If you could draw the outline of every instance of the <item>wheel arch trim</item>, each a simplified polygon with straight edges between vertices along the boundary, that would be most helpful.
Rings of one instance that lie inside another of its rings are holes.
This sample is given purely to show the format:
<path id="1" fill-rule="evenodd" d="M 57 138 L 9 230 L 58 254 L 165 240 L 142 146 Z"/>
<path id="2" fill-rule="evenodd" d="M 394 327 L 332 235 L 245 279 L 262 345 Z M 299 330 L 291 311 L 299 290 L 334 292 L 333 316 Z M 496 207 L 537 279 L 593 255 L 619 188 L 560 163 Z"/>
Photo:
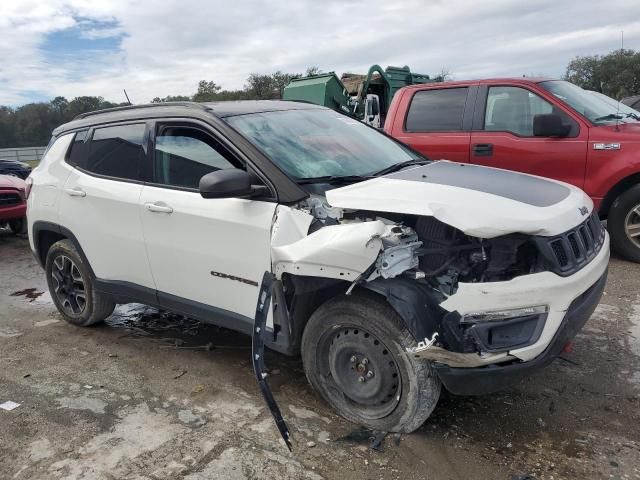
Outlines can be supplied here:
<path id="1" fill-rule="evenodd" d="M 640 185 L 640 171 L 626 176 L 613 185 L 607 192 L 601 203 L 598 212 L 601 218 L 607 218 L 611 208 L 618 197 L 628 190 L 636 185 Z"/>
<path id="2" fill-rule="evenodd" d="M 95 274 L 76 236 L 68 229 L 58 224 L 45 221 L 35 221 L 32 227 L 32 236 L 34 245 L 34 249 L 33 253 L 41 267 L 45 268 L 46 262 L 46 252 L 42 251 L 42 246 L 40 243 L 43 233 L 50 232 L 57 234 L 71 241 L 88 269 L 92 279 L 96 279 Z"/>

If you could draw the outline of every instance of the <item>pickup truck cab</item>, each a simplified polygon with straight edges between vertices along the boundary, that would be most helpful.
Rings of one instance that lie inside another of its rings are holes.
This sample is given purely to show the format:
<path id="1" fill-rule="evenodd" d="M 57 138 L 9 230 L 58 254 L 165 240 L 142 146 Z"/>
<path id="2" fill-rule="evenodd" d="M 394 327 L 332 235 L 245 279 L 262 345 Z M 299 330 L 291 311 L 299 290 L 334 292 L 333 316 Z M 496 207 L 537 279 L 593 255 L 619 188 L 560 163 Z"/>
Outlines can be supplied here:
<path id="1" fill-rule="evenodd" d="M 409 86 L 400 90 L 393 99 L 384 128 L 385 132 L 432 159 L 442 159 L 513 170 L 563 181 L 583 189 L 592 199 L 601 218 L 607 219 L 613 249 L 629 260 L 640 262 L 640 116 L 623 108 L 616 108 L 601 98 L 566 81 L 543 79 L 519 78 L 448 82 Z"/>

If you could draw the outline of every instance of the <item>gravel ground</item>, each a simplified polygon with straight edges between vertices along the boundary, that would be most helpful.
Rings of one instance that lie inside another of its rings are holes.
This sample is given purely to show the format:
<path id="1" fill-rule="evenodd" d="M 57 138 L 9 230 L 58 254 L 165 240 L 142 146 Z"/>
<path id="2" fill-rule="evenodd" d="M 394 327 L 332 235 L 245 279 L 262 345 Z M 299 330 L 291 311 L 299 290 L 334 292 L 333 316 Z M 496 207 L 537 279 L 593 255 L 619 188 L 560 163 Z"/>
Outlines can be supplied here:
<path id="1" fill-rule="evenodd" d="M 552 479 L 605 478 L 640 479 L 640 266 L 613 258 L 605 296 L 591 320 L 576 339 L 574 351 L 518 385 L 502 393 L 480 397 L 443 396 L 432 417 L 414 434 L 384 440 L 382 451 L 370 450 L 367 435 L 353 435 L 356 427 L 336 415 L 313 394 L 304 377 L 300 361 L 272 353 L 267 358 L 272 389 L 292 432 L 294 451 L 290 454 L 280 439 L 250 370 L 250 338 L 137 304 L 120 306 L 104 325 L 82 329 L 62 322 L 47 292 L 43 273 L 32 258 L 26 238 L 0 232 L 0 404 L 9 400 L 21 404 L 11 411 L 0 410 L 0 479 L 207 479 L 211 478 L 356 479 Z"/>

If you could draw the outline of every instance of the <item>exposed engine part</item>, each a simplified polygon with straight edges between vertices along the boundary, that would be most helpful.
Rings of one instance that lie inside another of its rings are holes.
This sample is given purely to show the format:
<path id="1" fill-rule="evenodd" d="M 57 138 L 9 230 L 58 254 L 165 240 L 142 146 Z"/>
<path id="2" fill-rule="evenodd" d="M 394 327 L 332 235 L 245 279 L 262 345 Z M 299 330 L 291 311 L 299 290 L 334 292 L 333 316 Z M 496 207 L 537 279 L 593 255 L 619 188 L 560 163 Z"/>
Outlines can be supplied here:
<path id="1" fill-rule="evenodd" d="M 316 195 L 312 195 L 301 205 L 303 209 L 308 211 L 312 216 L 323 223 L 327 223 L 328 219 L 335 220 L 334 224 L 343 218 L 343 209 L 335 207 L 331 207 L 323 196 Z"/>
<path id="2" fill-rule="evenodd" d="M 384 278 L 393 278 L 408 270 L 418 267 L 419 261 L 417 251 L 422 244 L 415 232 L 410 227 L 400 226 L 394 226 L 388 235 L 382 237 L 383 249 L 376 261 L 376 265 L 377 273 Z"/>
<path id="3" fill-rule="evenodd" d="M 419 238 L 423 243 L 423 247 L 418 250 L 420 271 L 436 285 L 447 296 L 455 293 L 458 282 L 487 282 L 509 280 L 517 276 L 534 272 L 538 267 L 538 252 L 529 237 L 515 234 L 489 239 L 480 239 L 468 236 L 456 229 L 432 217 L 417 217 L 415 224 L 415 230 Z"/>

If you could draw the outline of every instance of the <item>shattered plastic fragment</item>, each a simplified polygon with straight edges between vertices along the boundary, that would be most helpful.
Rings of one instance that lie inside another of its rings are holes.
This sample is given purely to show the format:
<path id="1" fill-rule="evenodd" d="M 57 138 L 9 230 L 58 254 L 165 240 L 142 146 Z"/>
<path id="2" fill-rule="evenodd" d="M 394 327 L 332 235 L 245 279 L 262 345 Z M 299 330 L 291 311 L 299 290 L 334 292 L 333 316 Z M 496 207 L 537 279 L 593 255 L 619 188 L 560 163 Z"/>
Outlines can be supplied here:
<path id="1" fill-rule="evenodd" d="M 20 406 L 21 404 L 11 401 L 7 401 L 1 404 L 0 403 L 0 408 L 4 410 L 10 411 Z"/>

